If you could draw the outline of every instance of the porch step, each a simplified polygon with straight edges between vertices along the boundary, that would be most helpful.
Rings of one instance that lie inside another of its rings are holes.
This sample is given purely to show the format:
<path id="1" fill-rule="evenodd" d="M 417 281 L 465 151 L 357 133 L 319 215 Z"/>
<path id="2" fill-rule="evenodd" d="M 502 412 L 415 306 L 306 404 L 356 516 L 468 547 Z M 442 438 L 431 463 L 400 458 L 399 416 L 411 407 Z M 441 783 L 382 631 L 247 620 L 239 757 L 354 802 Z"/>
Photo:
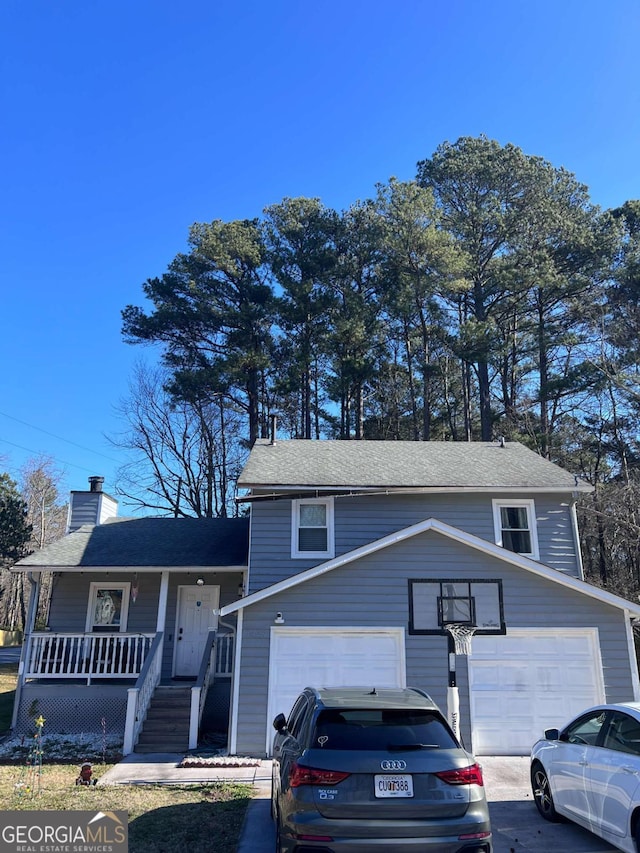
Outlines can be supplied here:
<path id="1" fill-rule="evenodd" d="M 159 686 L 155 691 L 148 709 L 147 716 L 143 724 L 134 752 L 139 753 L 182 752 L 188 749 L 191 694 L 191 688 L 179 688 Z"/>

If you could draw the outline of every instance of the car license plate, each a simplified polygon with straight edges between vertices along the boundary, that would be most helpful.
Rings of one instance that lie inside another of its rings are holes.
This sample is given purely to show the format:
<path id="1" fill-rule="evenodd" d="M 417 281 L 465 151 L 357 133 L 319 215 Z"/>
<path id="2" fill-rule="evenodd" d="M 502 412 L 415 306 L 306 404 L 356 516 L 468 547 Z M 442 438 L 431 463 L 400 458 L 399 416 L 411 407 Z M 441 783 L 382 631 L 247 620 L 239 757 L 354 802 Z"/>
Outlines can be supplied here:
<path id="1" fill-rule="evenodd" d="M 396 797 L 413 797 L 413 780 L 411 775 L 404 774 L 398 775 L 374 775 L 374 788 L 375 796 L 379 798 Z"/>

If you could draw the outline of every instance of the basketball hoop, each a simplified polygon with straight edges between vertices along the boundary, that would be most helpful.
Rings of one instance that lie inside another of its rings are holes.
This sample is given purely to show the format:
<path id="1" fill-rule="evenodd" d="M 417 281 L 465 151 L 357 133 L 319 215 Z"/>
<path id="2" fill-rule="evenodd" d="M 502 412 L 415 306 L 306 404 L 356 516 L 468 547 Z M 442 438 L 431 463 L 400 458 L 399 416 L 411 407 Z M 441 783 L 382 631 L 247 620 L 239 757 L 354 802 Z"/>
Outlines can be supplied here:
<path id="1" fill-rule="evenodd" d="M 476 626 L 472 626 L 467 624 L 450 623 L 444 626 L 453 639 L 455 647 L 455 653 L 458 655 L 471 655 L 471 644 L 472 638 L 476 630 Z"/>

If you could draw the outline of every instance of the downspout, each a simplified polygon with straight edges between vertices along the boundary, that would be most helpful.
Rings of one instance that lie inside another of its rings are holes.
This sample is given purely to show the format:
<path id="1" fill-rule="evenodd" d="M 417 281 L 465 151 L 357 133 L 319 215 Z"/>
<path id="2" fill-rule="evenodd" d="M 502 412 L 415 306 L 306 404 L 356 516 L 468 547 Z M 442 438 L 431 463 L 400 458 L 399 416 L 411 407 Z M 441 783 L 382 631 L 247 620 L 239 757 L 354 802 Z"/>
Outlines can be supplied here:
<path id="1" fill-rule="evenodd" d="M 239 686 L 239 676 L 241 653 L 243 622 L 244 609 L 239 609 L 237 616 L 237 625 L 231 691 L 231 695 L 230 716 L 228 734 L 228 746 L 229 754 L 235 755 L 237 751 L 237 741 Z M 239 637 L 240 642 L 237 641 Z"/>
<path id="2" fill-rule="evenodd" d="M 577 497 L 574 492 L 574 495 L 569 507 L 573 534 L 574 545 L 579 579 L 584 581 L 584 572 L 578 523 L 577 516 Z"/>
<path id="3" fill-rule="evenodd" d="M 638 619 L 625 610 L 624 615 L 626 629 L 628 649 L 628 655 L 631 668 L 631 677 L 633 693 L 633 700 L 636 702 L 640 701 L 640 678 L 638 670 L 638 657 L 636 651 L 635 635 L 634 626 L 638 624 Z"/>
<path id="4" fill-rule="evenodd" d="M 11 726 L 12 731 L 16 727 L 24 678 L 25 666 L 30 652 L 31 638 L 31 634 L 34 629 L 36 617 L 40 586 L 40 572 L 37 576 L 37 580 L 34 579 L 32 572 L 28 572 L 27 576 L 31 586 L 25 633 L 18 670 L 18 675 Z"/>

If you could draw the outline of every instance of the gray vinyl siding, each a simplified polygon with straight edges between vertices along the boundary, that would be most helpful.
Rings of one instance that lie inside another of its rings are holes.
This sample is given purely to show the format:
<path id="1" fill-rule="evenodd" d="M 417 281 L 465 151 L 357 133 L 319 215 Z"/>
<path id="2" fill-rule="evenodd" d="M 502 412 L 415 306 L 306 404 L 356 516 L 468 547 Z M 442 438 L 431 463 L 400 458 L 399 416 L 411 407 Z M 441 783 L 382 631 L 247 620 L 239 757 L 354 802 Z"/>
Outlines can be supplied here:
<path id="1" fill-rule="evenodd" d="M 529 495 L 470 494 L 458 493 L 430 495 L 375 495 L 363 497 L 337 497 L 334 502 L 335 551 L 337 556 L 432 517 L 490 542 L 495 543 L 493 520 L 492 498 L 528 499 Z M 314 566 L 323 560 L 291 559 L 291 500 L 256 502 L 252 506 L 249 592 L 254 592 Z M 535 510 L 541 563 L 575 577 L 580 577 L 569 496 L 563 501 L 556 495 L 535 495 Z"/>
<path id="2" fill-rule="evenodd" d="M 238 733 L 237 750 L 239 754 L 264 755 L 267 734 L 266 710 L 267 706 L 270 632 L 276 612 L 282 612 L 287 626 L 368 627 L 404 627 L 406 634 L 407 684 L 426 690 L 442 708 L 446 707 L 447 665 L 447 643 L 445 637 L 409 635 L 408 578 L 500 578 L 503 582 L 504 614 L 507 628 L 598 627 L 607 701 L 622 701 L 634 698 L 623 612 L 616 608 L 477 552 L 432 531 L 417 536 L 309 581 L 247 608 L 244 616 L 240 684 L 238 703 Z M 465 658 L 458 658 L 458 685 L 460 689 L 462 732 L 465 742 L 470 744 L 470 716 L 468 700 L 468 674 Z"/>
<path id="3" fill-rule="evenodd" d="M 71 498 L 70 514 L 69 523 L 69 532 L 73 532 L 83 525 L 88 524 L 97 524 L 99 520 L 99 510 L 101 499 L 101 492 L 87 492 L 81 493 L 73 492 Z"/>
<path id="4" fill-rule="evenodd" d="M 83 525 L 103 524 L 109 519 L 117 516 L 118 502 L 104 492 L 77 492 L 73 491 L 71 496 L 68 532 L 73 532 Z"/>
<path id="5" fill-rule="evenodd" d="M 50 630 L 56 632 L 85 632 L 90 589 L 90 584 L 94 582 L 108 585 L 109 581 L 116 583 L 131 582 L 134 576 L 132 572 L 123 573 L 109 572 L 108 577 L 104 572 L 90 571 L 81 573 L 68 572 L 55 575 L 48 624 Z M 161 575 L 157 574 L 142 574 L 138 575 L 139 592 L 136 602 L 130 601 L 128 612 L 127 632 L 155 633 L 157 622 L 157 610 Z"/>

